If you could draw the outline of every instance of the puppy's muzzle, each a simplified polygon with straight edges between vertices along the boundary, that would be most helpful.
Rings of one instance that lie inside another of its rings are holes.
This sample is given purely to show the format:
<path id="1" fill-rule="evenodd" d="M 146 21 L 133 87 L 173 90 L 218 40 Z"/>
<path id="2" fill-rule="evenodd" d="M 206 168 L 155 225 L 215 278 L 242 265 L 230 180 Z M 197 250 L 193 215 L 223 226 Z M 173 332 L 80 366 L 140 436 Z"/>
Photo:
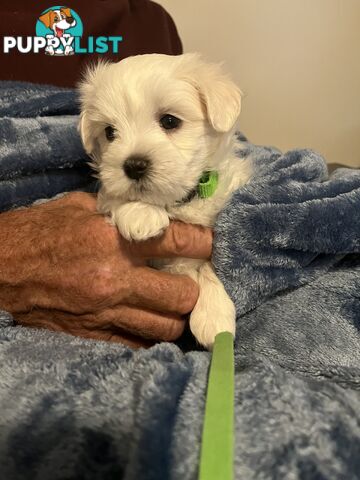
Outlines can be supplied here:
<path id="1" fill-rule="evenodd" d="M 151 163 L 150 159 L 144 156 L 132 155 L 125 161 L 123 165 L 123 169 L 128 178 L 132 179 L 137 181 L 144 177 L 148 171 Z"/>

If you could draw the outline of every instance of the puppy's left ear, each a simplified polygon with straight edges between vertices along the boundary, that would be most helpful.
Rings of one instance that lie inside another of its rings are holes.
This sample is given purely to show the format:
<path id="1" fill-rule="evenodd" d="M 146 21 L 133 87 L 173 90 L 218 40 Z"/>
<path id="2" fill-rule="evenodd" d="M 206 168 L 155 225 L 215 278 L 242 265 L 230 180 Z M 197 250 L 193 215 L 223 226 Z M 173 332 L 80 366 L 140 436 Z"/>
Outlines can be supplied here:
<path id="1" fill-rule="evenodd" d="M 237 86 L 227 75 L 223 73 L 221 66 L 217 64 L 209 64 L 202 61 L 198 54 L 184 54 L 185 60 L 189 61 L 190 68 L 188 80 L 199 90 L 200 97 L 206 108 L 208 119 L 213 128 L 219 132 L 228 132 L 233 128 L 240 114 L 241 106 L 241 91 Z"/>

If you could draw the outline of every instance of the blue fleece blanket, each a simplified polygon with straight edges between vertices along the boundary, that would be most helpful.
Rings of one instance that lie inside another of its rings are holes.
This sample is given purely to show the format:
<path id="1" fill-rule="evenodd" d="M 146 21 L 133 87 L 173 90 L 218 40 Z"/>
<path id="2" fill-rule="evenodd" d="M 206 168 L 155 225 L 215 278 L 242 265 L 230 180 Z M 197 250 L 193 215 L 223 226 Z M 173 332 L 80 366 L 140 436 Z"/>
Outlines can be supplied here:
<path id="1" fill-rule="evenodd" d="M 325 163 L 319 155 L 307 150 L 297 150 L 284 154 L 273 148 L 255 146 L 245 141 L 246 152 L 252 155 L 257 172 L 250 183 L 238 191 L 219 217 L 216 225 L 213 261 L 218 274 L 237 307 L 235 420 L 236 424 L 235 479 L 359 479 L 360 466 L 360 170 L 339 170 L 328 179 Z M 0 315 L 0 476 L 6 480 L 79 479 L 167 479 L 196 480 L 206 386 L 210 354 L 190 348 L 185 351 L 179 345 L 164 343 L 147 350 L 134 351 L 124 346 L 86 340 L 66 335 L 16 326 L 10 315 L 5 312 Z"/>
<path id="2" fill-rule="evenodd" d="M 84 151 L 76 128 L 78 121 L 78 101 L 74 91 L 57 87 L 2 81 L 0 85 L 0 212 L 15 207 L 28 205 L 38 198 L 50 198 L 60 192 L 80 189 L 94 192 L 95 182 L 91 175 L 91 171 L 87 164 L 88 158 Z"/>

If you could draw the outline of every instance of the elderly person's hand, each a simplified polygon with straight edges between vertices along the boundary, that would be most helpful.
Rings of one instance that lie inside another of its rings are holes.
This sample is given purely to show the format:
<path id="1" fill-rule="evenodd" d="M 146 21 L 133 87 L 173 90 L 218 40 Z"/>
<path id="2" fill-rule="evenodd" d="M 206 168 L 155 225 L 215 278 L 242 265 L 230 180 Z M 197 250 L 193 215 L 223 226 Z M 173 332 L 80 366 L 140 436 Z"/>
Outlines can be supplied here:
<path id="1" fill-rule="evenodd" d="M 85 337 L 121 342 L 133 346 L 150 345 L 157 341 L 178 339 L 186 326 L 182 316 L 192 310 L 198 298 L 198 285 L 188 277 L 157 271 L 146 266 L 146 258 L 179 256 L 197 258 L 210 258 L 212 243 L 212 230 L 203 227 L 173 222 L 163 236 L 139 244 L 126 242 L 96 209 L 96 198 L 91 194 L 76 192 L 46 203 L 0 214 L 0 308 L 9 311 L 19 323 L 31 327 L 42 327 Z"/>

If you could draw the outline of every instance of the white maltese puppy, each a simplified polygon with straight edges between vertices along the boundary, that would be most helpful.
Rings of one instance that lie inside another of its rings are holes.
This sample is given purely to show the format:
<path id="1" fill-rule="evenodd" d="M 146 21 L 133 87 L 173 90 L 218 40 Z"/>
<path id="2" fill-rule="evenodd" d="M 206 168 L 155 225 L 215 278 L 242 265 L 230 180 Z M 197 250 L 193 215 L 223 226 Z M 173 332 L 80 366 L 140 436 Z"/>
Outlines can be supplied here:
<path id="1" fill-rule="evenodd" d="M 98 196 L 98 210 L 108 216 L 127 240 L 142 241 L 159 235 L 168 227 L 170 219 L 213 227 L 217 215 L 235 190 L 247 182 L 251 174 L 250 161 L 235 156 L 235 149 L 241 148 L 234 134 L 241 104 L 241 93 L 234 83 L 222 73 L 219 66 L 203 62 L 197 53 L 175 56 L 149 54 L 127 58 L 117 63 L 101 63 L 89 69 L 80 87 L 82 109 L 79 128 L 86 151 L 93 159 L 92 165 L 97 171 L 102 184 Z M 172 259 L 156 263 L 159 268 L 175 273 L 187 274 L 199 284 L 200 290 L 199 298 L 190 318 L 190 328 L 199 343 L 210 349 L 218 332 L 227 331 L 235 335 L 235 308 L 209 261 L 186 259 Z"/>

